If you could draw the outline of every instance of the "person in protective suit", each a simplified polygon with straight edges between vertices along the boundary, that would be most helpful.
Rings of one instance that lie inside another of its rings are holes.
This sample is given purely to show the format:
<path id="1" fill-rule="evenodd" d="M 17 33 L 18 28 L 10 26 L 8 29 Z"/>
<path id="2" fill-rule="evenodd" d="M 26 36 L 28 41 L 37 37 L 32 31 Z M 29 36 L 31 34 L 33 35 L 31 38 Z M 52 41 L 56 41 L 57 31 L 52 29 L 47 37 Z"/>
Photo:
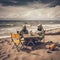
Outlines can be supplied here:
<path id="1" fill-rule="evenodd" d="M 45 32 L 43 28 L 42 24 L 39 24 L 37 30 L 36 34 L 37 33 L 41 38 L 38 39 L 42 40 L 44 38 L 45 34 Z"/>
<path id="2" fill-rule="evenodd" d="M 42 24 L 39 24 L 37 30 L 37 34 L 39 35 L 44 34 L 44 30 Z"/>

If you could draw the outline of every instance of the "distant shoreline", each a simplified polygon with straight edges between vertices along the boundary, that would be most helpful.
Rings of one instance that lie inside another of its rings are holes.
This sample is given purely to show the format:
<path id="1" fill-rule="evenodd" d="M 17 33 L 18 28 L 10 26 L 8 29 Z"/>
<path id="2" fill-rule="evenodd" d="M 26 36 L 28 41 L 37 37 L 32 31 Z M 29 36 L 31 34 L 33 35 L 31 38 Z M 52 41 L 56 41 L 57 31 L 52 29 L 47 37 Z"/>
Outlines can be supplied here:
<path id="1" fill-rule="evenodd" d="M 4 20 L 7 21 L 5 20 L 9 21 L 7 20 L 14 21 L 27 21 L 26 19 L 20 19 L 22 20 L 16 19 L 0 19 L 0 20 Z M 59 18 L 58 20 L 54 19 L 56 20 L 51 19 L 53 20 L 45 20 L 47 19 L 43 20 L 42 19 L 40 20 L 36 19 L 38 20 L 32 19 L 34 20 L 30 19 L 32 20 L 27 20 L 30 21 L 59 21 Z"/>

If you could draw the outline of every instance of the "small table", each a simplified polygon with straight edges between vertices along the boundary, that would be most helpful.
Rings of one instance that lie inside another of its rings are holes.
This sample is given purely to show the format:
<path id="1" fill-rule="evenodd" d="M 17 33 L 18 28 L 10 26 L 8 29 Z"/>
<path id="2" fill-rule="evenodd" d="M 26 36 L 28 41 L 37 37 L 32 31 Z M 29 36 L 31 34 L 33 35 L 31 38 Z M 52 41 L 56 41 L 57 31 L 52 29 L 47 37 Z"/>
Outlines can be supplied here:
<path id="1" fill-rule="evenodd" d="M 28 46 L 31 42 L 34 46 L 36 44 L 34 43 L 35 41 L 38 42 L 39 38 L 42 38 L 42 36 L 40 36 L 37 34 L 32 35 L 30 34 L 23 34 L 23 37 Z"/>
<path id="2" fill-rule="evenodd" d="M 25 45 L 27 49 L 28 45 L 29 46 L 33 49 L 36 44 L 36 43 L 41 42 L 42 38 L 43 40 L 42 36 L 39 35 L 35 33 L 36 34 L 23 34 L 23 39 L 21 41 L 23 40 L 24 42 L 22 44 L 21 49 L 23 46 L 23 49 Z"/>

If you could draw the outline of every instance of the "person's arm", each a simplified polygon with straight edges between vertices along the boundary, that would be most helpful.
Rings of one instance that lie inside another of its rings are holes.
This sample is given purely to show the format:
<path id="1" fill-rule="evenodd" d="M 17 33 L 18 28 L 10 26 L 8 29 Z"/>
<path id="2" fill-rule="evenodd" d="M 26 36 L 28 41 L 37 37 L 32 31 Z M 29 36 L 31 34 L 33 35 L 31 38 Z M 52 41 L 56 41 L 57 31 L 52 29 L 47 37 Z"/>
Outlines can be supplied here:
<path id="1" fill-rule="evenodd" d="M 22 37 L 23 35 L 23 31 L 21 29 L 20 34 Z"/>

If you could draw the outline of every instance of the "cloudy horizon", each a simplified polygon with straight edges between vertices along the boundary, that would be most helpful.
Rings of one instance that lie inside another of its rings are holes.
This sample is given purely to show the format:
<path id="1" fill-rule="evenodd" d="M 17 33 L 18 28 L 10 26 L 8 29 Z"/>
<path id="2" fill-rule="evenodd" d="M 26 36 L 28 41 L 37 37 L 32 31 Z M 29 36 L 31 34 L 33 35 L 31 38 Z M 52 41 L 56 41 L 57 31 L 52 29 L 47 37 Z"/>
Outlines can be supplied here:
<path id="1" fill-rule="evenodd" d="M 1 19 L 4 20 L 10 20 L 8 19 L 15 20 L 60 20 L 60 1 L 58 0 L 22 0 L 24 1 L 20 0 L 0 0 L 0 21 Z M 18 3 L 19 2 L 21 3 Z"/>

